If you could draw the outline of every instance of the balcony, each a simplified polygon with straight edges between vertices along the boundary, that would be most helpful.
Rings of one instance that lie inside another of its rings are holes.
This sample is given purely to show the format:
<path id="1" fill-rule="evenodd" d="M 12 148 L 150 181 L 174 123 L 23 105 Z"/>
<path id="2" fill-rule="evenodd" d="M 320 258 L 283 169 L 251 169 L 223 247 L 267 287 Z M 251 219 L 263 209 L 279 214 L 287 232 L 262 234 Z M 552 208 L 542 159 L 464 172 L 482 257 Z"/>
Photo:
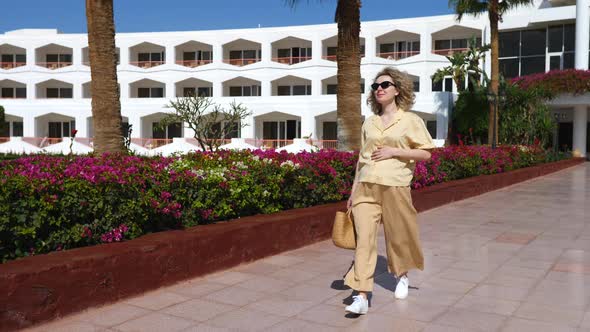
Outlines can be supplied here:
<path id="1" fill-rule="evenodd" d="M 0 69 L 8 70 L 27 65 L 26 64 L 26 49 L 15 46 L 8 44 L 2 44 L 0 47 Z"/>
<path id="2" fill-rule="evenodd" d="M 26 84 L 6 79 L 0 81 L 0 99 L 24 99 L 27 97 Z"/>
<path id="3" fill-rule="evenodd" d="M 292 37 L 288 37 L 280 40 L 276 41 L 271 44 L 272 50 L 272 56 L 271 60 L 282 64 L 291 65 L 307 61 L 312 59 L 312 54 L 311 41 Z"/>
<path id="4" fill-rule="evenodd" d="M 271 82 L 272 94 L 274 96 L 290 96 L 307 95 L 311 95 L 311 81 L 300 77 L 292 76 L 286 76 L 275 80 Z"/>
<path id="5" fill-rule="evenodd" d="M 205 97 L 212 97 L 212 83 L 207 81 L 201 80 L 194 78 L 189 78 L 175 83 L 176 97 L 202 96 Z"/>
<path id="6" fill-rule="evenodd" d="M 261 61 L 261 45 L 262 44 L 242 39 L 239 39 L 223 45 L 223 62 L 231 65 L 238 66 L 244 66 L 256 63 Z"/>
<path id="7" fill-rule="evenodd" d="M 147 69 L 159 66 L 165 64 L 166 55 L 164 46 L 154 44 L 146 42 L 139 44 L 134 46 L 130 48 L 130 59 L 134 59 L 128 64 L 139 67 L 143 69 Z"/>
<path id="8" fill-rule="evenodd" d="M 261 96 L 261 82 L 259 81 L 243 77 L 237 77 L 223 82 L 223 96 L 238 97 Z"/>
<path id="9" fill-rule="evenodd" d="M 54 70 L 70 66 L 73 64 L 73 49 L 65 46 L 54 44 L 50 44 L 36 49 L 36 65 L 49 69 Z"/>
<path id="10" fill-rule="evenodd" d="M 455 25 L 432 34 L 433 46 L 432 53 L 443 56 L 451 56 L 454 54 L 464 52 L 469 49 L 469 40 L 474 37 L 476 38 L 476 42 L 478 46 L 481 46 L 481 37 L 482 30 L 461 26 Z"/>
<path id="11" fill-rule="evenodd" d="M 53 79 L 50 79 L 40 83 L 36 84 L 36 97 L 39 99 L 69 99 L 73 98 L 73 84 Z"/>
<path id="12" fill-rule="evenodd" d="M 130 91 L 129 98 L 164 98 L 166 95 L 165 83 L 148 79 L 143 79 L 130 83 L 129 87 Z"/>
<path id="13" fill-rule="evenodd" d="M 384 59 L 396 61 L 420 54 L 420 36 L 417 34 L 400 30 L 395 30 L 382 35 L 376 38 L 377 56 Z"/>
<path id="14" fill-rule="evenodd" d="M 175 52 L 176 56 L 175 63 L 182 66 L 186 67 L 193 68 L 205 65 L 212 63 L 212 46 L 208 44 L 202 43 L 195 41 L 190 41 L 175 47 Z"/>

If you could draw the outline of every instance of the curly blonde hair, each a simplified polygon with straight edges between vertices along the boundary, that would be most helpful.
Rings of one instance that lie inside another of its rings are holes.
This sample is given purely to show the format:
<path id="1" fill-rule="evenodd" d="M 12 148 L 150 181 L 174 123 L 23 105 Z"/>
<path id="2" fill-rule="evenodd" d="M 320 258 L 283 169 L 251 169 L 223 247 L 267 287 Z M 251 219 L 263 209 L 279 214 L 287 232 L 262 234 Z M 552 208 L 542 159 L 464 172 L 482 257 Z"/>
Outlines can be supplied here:
<path id="1" fill-rule="evenodd" d="M 395 98 L 395 102 L 397 106 L 405 111 L 409 111 L 415 103 L 415 95 L 413 89 L 413 83 L 408 74 L 406 73 L 391 67 L 386 67 L 376 75 L 373 81 L 374 82 L 381 76 L 390 76 L 395 84 L 396 88 L 399 93 Z M 367 103 L 371 108 L 374 114 L 379 115 L 382 113 L 381 106 L 376 100 L 374 93 L 372 91 L 367 99 Z"/>

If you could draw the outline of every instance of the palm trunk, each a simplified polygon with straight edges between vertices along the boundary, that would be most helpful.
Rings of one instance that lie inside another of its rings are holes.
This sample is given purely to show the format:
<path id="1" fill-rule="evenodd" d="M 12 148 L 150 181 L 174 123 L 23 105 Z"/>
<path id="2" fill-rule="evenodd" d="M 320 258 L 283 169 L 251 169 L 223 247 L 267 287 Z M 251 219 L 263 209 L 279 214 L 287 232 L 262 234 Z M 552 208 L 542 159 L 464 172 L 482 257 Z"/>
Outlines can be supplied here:
<path id="1" fill-rule="evenodd" d="M 489 117 L 488 140 L 489 144 L 497 144 L 498 140 L 498 120 L 499 116 L 496 112 L 495 122 L 494 119 L 494 114 L 497 108 L 496 103 L 500 102 L 498 96 L 499 86 L 499 40 L 498 23 L 499 19 L 498 10 L 498 0 L 490 0 L 489 15 L 491 39 L 491 77 L 490 92 L 495 100 L 490 104 L 489 113 Z M 494 127 L 495 129 L 495 142 L 494 139 Z"/>
<path id="2" fill-rule="evenodd" d="M 116 67 L 117 63 L 115 41 L 115 31 L 113 11 L 113 0 L 86 0 L 86 11 L 88 30 L 88 37 L 91 78 L 92 112 L 94 127 L 94 151 L 99 154 L 107 152 L 124 152 L 125 150 L 122 132 L 122 123 L 119 88 L 117 82 L 117 74 Z"/>
<path id="3" fill-rule="evenodd" d="M 361 86 L 360 67 L 360 0 L 339 0 L 336 11 L 336 20 L 338 24 L 337 71 L 338 90 L 337 95 L 337 124 L 338 150 L 345 151 L 356 150 L 360 150 L 361 121 L 360 86 Z"/>

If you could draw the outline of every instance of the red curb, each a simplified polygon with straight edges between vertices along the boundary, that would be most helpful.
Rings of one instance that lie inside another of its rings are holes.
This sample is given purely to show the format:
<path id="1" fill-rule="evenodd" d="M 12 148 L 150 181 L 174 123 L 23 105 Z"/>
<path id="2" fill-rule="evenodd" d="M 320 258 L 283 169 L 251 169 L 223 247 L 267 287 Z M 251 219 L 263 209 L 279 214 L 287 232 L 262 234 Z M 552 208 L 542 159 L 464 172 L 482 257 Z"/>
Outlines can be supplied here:
<path id="1" fill-rule="evenodd" d="M 183 280 L 200 276 L 321 241 L 330 238 L 334 212 L 345 209 L 345 201 L 308 208 L 291 210 L 268 215 L 251 216 L 232 221 L 194 227 L 184 231 L 169 231 L 150 234 L 131 241 L 80 248 L 20 259 L 0 265 L 0 294 L 6 294 L 0 298 L 0 332 L 26 327 L 86 309 L 93 306 L 103 305 Z M 482 176 L 439 184 L 411 192 L 417 210 L 422 211 L 500 188 L 582 163 L 582 158 L 541 165 L 499 174 Z"/>

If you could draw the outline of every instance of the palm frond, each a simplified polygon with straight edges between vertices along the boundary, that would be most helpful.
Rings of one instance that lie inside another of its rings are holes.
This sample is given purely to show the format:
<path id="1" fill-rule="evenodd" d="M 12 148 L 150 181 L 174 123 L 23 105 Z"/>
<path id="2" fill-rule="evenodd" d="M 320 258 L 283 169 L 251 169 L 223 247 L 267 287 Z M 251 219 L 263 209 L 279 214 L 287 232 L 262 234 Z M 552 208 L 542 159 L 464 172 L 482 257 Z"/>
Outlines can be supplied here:
<path id="1" fill-rule="evenodd" d="M 512 9 L 522 6 L 533 5 L 534 1 L 535 0 L 503 0 L 505 1 L 500 1 L 498 5 L 498 11 L 500 15 L 501 15 Z"/>
<path id="2" fill-rule="evenodd" d="M 449 0 L 448 4 L 450 8 L 453 8 L 457 17 L 457 21 L 460 21 L 464 15 L 472 15 L 476 17 L 486 12 L 488 8 L 488 2 L 490 1 L 485 1 L 481 2 L 477 0 Z"/>

